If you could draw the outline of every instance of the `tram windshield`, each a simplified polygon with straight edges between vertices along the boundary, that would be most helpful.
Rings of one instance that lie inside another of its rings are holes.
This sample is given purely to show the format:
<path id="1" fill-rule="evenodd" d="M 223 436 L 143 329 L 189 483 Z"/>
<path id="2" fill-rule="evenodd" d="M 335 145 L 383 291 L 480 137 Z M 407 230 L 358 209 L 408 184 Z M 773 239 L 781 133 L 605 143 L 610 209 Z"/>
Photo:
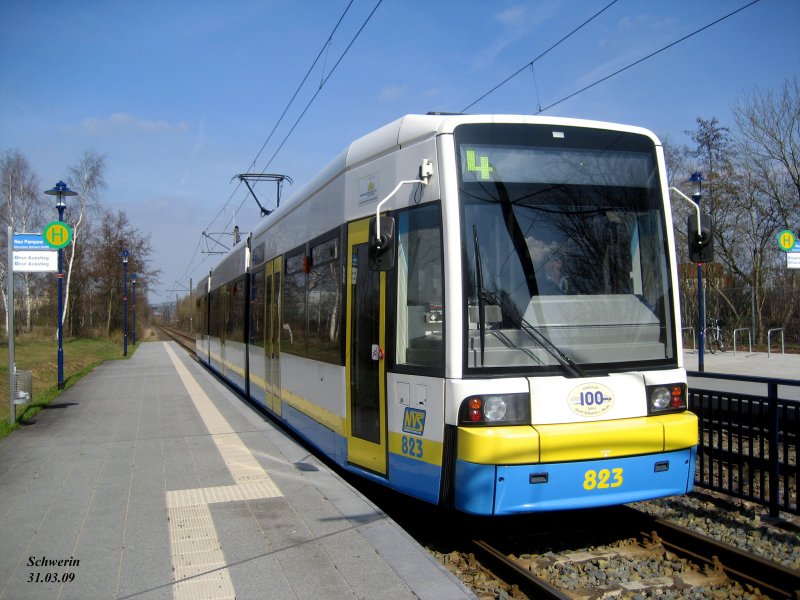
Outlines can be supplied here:
<path id="1" fill-rule="evenodd" d="M 570 376 L 675 363 L 676 348 L 667 240 L 655 149 L 652 140 L 643 135 L 607 130 L 546 125 L 461 125 L 455 131 L 458 156 L 464 266 L 466 369 L 471 370 L 537 370 L 561 372 Z"/>

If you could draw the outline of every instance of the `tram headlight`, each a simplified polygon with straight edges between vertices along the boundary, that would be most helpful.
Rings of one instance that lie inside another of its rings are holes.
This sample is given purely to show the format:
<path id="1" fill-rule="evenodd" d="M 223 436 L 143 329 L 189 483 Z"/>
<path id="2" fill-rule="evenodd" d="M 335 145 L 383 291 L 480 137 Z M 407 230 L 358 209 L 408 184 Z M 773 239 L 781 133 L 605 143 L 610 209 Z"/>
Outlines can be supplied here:
<path id="1" fill-rule="evenodd" d="M 471 396 L 463 401 L 459 410 L 459 425 L 474 426 L 509 425 L 530 424 L 530 397 L 528 393 L 517 393 L 515 394 L 496 394 Z"/>
<path id="2" fill-rule="evenodd" d="M 647 386 L 648 410 L 648 414 L 656 414 L 660 413 L 682 411 L 687 409 L 687 401 L 686 384 L 674 384 L 651 386 Z"/>

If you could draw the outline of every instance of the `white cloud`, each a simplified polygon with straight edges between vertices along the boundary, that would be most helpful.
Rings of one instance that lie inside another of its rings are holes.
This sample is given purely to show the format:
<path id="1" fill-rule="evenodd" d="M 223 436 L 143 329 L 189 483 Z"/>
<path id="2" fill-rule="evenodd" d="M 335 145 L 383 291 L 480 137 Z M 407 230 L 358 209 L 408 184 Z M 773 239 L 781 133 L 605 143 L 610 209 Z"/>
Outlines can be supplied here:
<path id="1" fill-rule="evenodd" d="M 514 26 L 518 25 L 525 16 L 526 11 L 524 6 L 516 6 L 507 9 L 497 14 L 494 18 L 494 20 L 505 25 L 509 25 Z"/>
<path id="2" fill-rule="evenodd" d="M 173 123 L 165 120 L 149 120 L 125 113 L 115 113 L 105 117 L 89 117 L 83 121 L 83 127 L 89 134 L 103 134 L 117 132 L 130 131 L 142 133 L 186 133 L 189 129 L 189 125 L 184 122 Z"/>
<path id="3" fill-rule="evenodd" d="M 381 100 L 391 100 L 399 97 L 406 92 L 407 89 L 406 86 L 387 86 L 380 91 L 379 98 Z"/>
<path id="4" fill-rule="evenodd" d="M 492 42 L 478 53 L 473 61 L 473 67 L 479 69 L 492 64 L 501 53 L 508 47 L 531 34 L 553 17 L 557 6 L 557 3 L 541 3 L 534 6 L 528 6 L 520 5 L 512 6 L 494 15 L 492 20 L 499 25 L 499 29 Z"/>

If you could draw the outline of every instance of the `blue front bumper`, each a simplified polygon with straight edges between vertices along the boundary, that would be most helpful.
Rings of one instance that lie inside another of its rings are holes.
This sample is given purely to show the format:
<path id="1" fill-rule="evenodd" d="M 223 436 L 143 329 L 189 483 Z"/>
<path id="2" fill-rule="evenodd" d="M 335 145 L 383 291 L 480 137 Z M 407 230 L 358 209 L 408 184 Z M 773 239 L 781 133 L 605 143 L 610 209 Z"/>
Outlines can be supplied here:
<path id="1" fill-rule="evenodd" d="M 565 463 L 499 466 L 470 463 L 460 460 L 456 462 L 455 508 L 466 513 L 486 515 L 504 515 L 544 511 L 576 509 L 613 505 L 685 493 L 693 489 L 695 468 L 696 447 L 687 449 L 641 456 Z"/>

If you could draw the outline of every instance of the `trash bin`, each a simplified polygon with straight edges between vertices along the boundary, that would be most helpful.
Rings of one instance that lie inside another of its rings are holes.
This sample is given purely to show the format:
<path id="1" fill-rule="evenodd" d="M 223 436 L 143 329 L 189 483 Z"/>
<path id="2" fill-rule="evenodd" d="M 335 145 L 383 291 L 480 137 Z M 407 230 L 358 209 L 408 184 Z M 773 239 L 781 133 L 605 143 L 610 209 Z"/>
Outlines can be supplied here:
<path id="1" fill-rule="evenodd" d="M 16 405 L 24 404 L 31 401 L 32 395 L 32 371 L 28 370 L 19 370 L 15 369 L 14 378 L 13 403 Z"/>

